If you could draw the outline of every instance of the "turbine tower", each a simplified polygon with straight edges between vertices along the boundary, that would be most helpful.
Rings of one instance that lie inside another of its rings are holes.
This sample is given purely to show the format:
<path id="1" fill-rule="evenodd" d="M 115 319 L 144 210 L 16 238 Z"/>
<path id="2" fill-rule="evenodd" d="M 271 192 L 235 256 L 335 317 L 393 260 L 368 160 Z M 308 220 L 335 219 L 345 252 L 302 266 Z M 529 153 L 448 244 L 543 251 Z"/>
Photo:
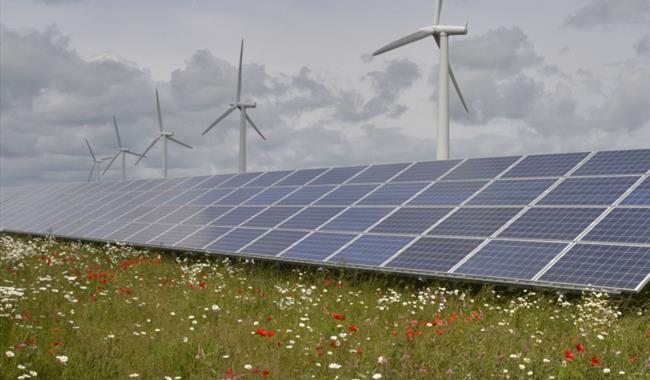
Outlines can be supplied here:
<path id="1" fill-rule="evenodd" d="M 162 172 L 163 178 L 167 178 L 167 150 L 168 140 L 169 140 L 185 147 L 192 149 L 192 147 L 174 138 L 173 137 L 173 132 L 168 132 L 163 130 L 163 125 L 160 106 L 158 91 L 159 90 L 155 89 L 156 104 L 157 110 L 159 129 L 159 134 L 145 150 L 135 164 L 136 165 L 145 157 L 147 153 L 158 141 L 162 139 Z"/>
<path id="2" fill-rule="evenodd" d="M 242 73 L 242 64 L 244 40 L 242 39 L 241 44 L 239 60 L 238 78 L 237 82 L 236 101 L 230 104 L 230 107 L 209 126 L 201 135 L 204 135 L 236 109 L 239 109 L 240 113 L 240 130 L 239 153 L 239 172 L 241 173 L 246 172 L 246 122 L 248 122 L 260 136 L 263 140 L 267 140 L 265 137 L 260 131 L 247 113 L 247 108 L 256 108 L 256 103 L 246 103 L 241 101 Z"/>
<path id="3" fill-rule="evenodd" d="M 88 179 L 89 183 L 93 177 L 93 173 L 95 173 L 96 174 L 95 181 L 98 182 L 100 181 L 100 169 L 101 163 L 111 158 L 109 157 L 105 157 L 98 159 L 97 158 L 94 153 L 87 139 L 88 138 L 84 138 L 90 154 L 93 163 L 92 164 Z"/>
<path id="4" fill-rule="evenodd" d="M 121 155 L 122 157 L 122 180 L 126 180 L 126 156 L 127 154 L 139 157 L 144 157 L 141 155 L 133 152 L 128 149 L 123 147 L 122 144 L 116 119 L 114 115 L 113 117 L 114 127 L 115 129 L 117 140 L 119 150 L 117 152 L 112 158 L 104 170 L 102 174 L 103 175 L 108 171 L 114 161 Z"/>
<path id="5" fill-rule="evenodd" d="M 463 35 L 467 34 L 468 30 L 467 24 L 463 26 L 444 25 L 439 23 L 442 5 L 442 0 L 438 0 L 433 25 L 421 28 L 417 32 L 410 34 L 387 45 L 374 52 L 373 57 L 432 35 L 440 51 L 439 78 L 438 105 L 437 149 L 436 154 L 438 160 L 445 160 L 449 159 L 449 80 L 451 80 L 466 112 L 469 112 L 453 72 L 449 63 L 448 42 L 448 37 L 454 35 Z"/>

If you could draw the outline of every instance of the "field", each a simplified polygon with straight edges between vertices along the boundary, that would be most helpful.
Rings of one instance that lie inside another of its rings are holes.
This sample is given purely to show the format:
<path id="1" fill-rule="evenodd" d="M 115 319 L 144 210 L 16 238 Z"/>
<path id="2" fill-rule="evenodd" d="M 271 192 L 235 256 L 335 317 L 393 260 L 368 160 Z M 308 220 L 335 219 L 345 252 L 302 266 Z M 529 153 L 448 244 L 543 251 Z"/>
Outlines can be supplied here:
<path id="1" fill-rule="evenodd" d="M 0 378 L 87 379 L 259 379 L 456 379 L 581 379 L 650 377 L 650 299 L 648 291 L 639 295 L 614 298 L 603 294 L 562 295 L 556 292 L 444 283 L 385 275 L 283 266 L 277 264 L 138 249 L 120 245 L 94 244 L 0 235 Z"/>

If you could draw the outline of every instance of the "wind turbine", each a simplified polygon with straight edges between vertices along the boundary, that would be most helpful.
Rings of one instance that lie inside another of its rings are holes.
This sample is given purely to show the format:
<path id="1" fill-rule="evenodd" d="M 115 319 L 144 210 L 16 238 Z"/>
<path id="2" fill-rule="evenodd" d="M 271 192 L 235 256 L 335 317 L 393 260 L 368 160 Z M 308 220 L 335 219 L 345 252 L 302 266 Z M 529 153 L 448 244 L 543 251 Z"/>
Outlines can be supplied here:
<path id="1" fill-rule="evenodd" d="M 90 182 L 92 178 L 94 172 L 96 175 L 96 182 L 100 182 L 100 169 L 101 163 L 111 158 L 109 157 L 105 157 L 98 159 L 96 157 L 87 139 L 88 138 L 84 138 L 93 162 L 89 175 L 88 180 L 88 182 Z"/>
<path id="2" fill-rule="evenodd" d="M 144 157 L 141 155 L 133 152 L 128 149 L 123 147 L 122 144 L 116 119 L 115 115 L 113 117 L 114 127 L 115 129 L 117 140 L 119 150 L 112 158 L 104 170 L 102 174 L 103 176 L 107 172 L 114 161 L 121 155 L 122 157 L 122 180 L 126 180 L 126 155 L 128 154 L 139 157 Z"/>
<path id="3" fill-rule="evenodd" d="M 167 178 L 167 144 L 169 140 L 185 147 L 192 149 L 192 147 L 172 137 L 174 132 L 168 132 L 163 130 L 163 125 L 160 106 L 158 91 L 159 90 L 155 89 L 156 104 L 157 110 L 159 129 L 159 136 L 155 138 L 149 146 L 145 150 L 135 164 L 136 165 L 145 157 L 147 153 L 158 141 L 162 139 L 162 172 L 163 178 Z"/>
<path id="4" fill-rule="evenodd" d="M 410 34 L 387 45 L 374 52 L 373 57 L 427 37 L 432 36 L 440 50 L 439 78 L 438 107 L 437 148 L 436 154 L 438 160 L 445 160 L 449 159 L 449 80 L 450 78 L 466 112 L 469 112 L 453 72 L 449 64 L 448 43 L 448 37 L 454 35 L 464 35 L 468 33 L 468 28 L 467 24 L 463 26 L 456 26 L 439 24 L 442 4 L 442 0 L 438 0 L 433 25 L 421 28 L 417 32 Z"/>
<path id="5" fill-rule="evenodd" d="M 246 122 L 247 120 L 264 141 L 265 137 L 260 131 L 247 113 L 247 108 L 256 108 L 256 103 L 246 103 L 241 101 L 242 73 L 242 64 L 244 40 L 242 39 L 241 44 L 239 60 L 238 78 L 237 83 L 236 100 L 234 103 L 230 103 L 230 107 L 209 126 L 201 135 L 204 135 L 236 109 L 240 109 L 240 130 L 239 153 L 239 172 L 246 172 Z"/>

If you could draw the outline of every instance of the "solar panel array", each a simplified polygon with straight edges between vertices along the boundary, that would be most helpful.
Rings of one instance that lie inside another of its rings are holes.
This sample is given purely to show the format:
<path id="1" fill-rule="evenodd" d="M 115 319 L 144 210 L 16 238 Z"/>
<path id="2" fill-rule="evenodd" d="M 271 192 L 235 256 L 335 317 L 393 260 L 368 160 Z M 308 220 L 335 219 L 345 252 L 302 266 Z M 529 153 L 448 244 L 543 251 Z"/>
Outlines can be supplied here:
<path id="1" fill-rule="evenodd" d="M 357 268 L 435 277 L 577 289 L 595 288 L 610 291 L 640 291 L 650 279 L 650 149 L 504 157 L 235 174 L 168 179 L 132 180 L 123 182 L 58 184 L 1 189 L 0 196 L 0 228 L 7 231 L 52 235 L 83 240 L 125 242 L 137 245 Z"/>

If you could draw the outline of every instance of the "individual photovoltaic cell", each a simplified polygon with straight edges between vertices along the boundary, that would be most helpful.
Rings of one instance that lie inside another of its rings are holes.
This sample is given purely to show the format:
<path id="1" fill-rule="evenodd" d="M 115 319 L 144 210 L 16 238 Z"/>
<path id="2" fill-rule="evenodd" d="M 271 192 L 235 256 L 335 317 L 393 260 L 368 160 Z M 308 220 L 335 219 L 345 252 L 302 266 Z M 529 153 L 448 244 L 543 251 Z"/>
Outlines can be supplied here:
<path id="1" fill-rule="evenodd" d="M 310 181 L 310 185 L 315 185 L 342 184 L 353 176 L 362 171 L 367 166 L 355 166 L 353 167 L 345 167 L 333 168 L 329 170 L 311 182 Z"/>
<path id="2" fill-rule="evenodd" d="M 648 177 L 623 200 L 621 204 L 624 205 L 637 205 L 650 206 L 650 177 Z"/>
<path id="3" fill-rule="evenodd" d="M 244 206 L 240 207 L 237 207 L 232 210 L 216 220 L 212 222 L 213 225 L 228 226 L 237 226 L 244 222 L 264 209 L 264 207 L 249 207 Z"/>
<path id="4" fill-rule="evenodd" d="M 113 207 L 109 212 L 102 215 L 97 218 L 97 219 L 102 220 L 116 220 L 127 213 L 131 211 L 134 207 L 135 206 L 128 204 L 127 204 L 117 207 Z"/>
<path id="5" fill-rule="evenodd" d="M 178 206 L 159 206 L 150 212 L 135 220 L 138 222 L 151 223 L 155 222 L 165 216 L 178 209 Z"/>
<path id="6" fill-rule="evenodd" d="M 447 180 L 459 180 L 482 179 L 488 179 L 496 177 L 519 159 L 521 157 L 515 156 L 511 156 L 509 157 L 485 158 L 469 159 L 453 170 L 442 179 Z"/>
<path id="7" fill-rule="evenodd" d="M 185 181 L 178 185 L 178 187 L 182 188 L 187 189 L 194 187 L 205 180 L 211 176 L 194 176 L 196 177 L 191 177 L 189 178 Z"/>
<path id="8" fill-rule="evenodd" d="M 201 226 L 195 225 L 181 224 L 174 227 L 167 231 L 166 231 L 155 239 L 154 244 L 163 244 L 168 246 L 172 246 L 183 239 L 195 232 L 201 228 Z"/>
<path id="9" fill-rule="evenodd" d="M 282 254 L 282 257 L 293 259 L 311 261 L 321 261 L 335 252 L 355 237 L 357 235 L 347 234 L 329 233 L 315 232 Z"/>
<path id="10" fill-rule="evenodd" d="M 233 192 L 233 189 L 213 189 L 195 199 L 189 202 L 190 205 L 200 205 L 205 206 L 210 205 L 217 201 L 221 199 L 232 192 Z"/>
<path id="11" fill-rule="evenodd" d="M 184 206 L 167 215 L 158 221 L 156 223 L 171 224 L 177 224 L 181 222 L 195 214 L 203 209 L 202 207 L 194 206 Z"/>
<path id="12" fill-rule="evenodd" d="M 593 156 L 572 175 L 576 176 L 603 175 L 645 174 L 650 168 L 650 149 L 639 149 L 637 150 L 611 151 L 602 151 L 597 153 Z"/>
<path id="13" fill-rule="evenodd" d="M 209 224 L 213 221 L 220 217 L 232 209 L 232 207 L 224 206 L 211 206 L 213 207 L 208 207 L 200 211 L 185 221 L 184 220 L 184 224 L 199 225 L 204 225 Z"/>
<path id="14" fill-rule="evenodd" d="M 252 198 L 245 203 L 247 205 L 272 205 L 289 194 L 297 189 L 297 187 L 270 187 L 268 188 Z"/>
<path id="15" fill-rule="evenodd" d="M 263 189 L 259 188 L 239 188 L 230 194 L 221 199 L 214 204 L 217 205 L 238 205 L 249 199 L 260 192 Z"/>
<path id="16" fill-rule="evenodd" d="M 374 207 L 354 207 L 347 210 L 335 218 L 324 226 L 319 229 L 324 230 L 335 231 L 354 232 L 362 232 L 377 222 L 383 217 L 387 215 L 394 208 Z"/>
<path id="17" fill-rule="evenodd" d="M 434 181 L 440 177 L 460 162 L 462 160 L 448 160 L 442 161 L 419 162 L 414 164 L 390 182 L 404 182 L 427 181 Z"/>
<path id="18" fill-rule="evenodd" d="M 281 205 L 297 205 L 304 206 L 308 205 L 312 203 L 336 187 L 332 185 L 328 185 L 326 186 L 306 186 L 299 189 L 290 195 L 283 199 L 277 204 Z"/>
<path id="19" fill-rule="evenodd" d="M 207 245 L 214 241 L 225 234 L 231 230 L 230 228 L 222 227 L 206 226 L 184 239 L 175 244 L 175 247 L 190 249 L 203 249 Z"/>
<path id="20" fill-rule="evenodd" d="M 504 178 L 542 177 L 560 177 L 567 173 L 585 158 L 587 157 L 588 153 L 583 152 L 579 153 L 552 154 L 532 155 L 526 157 L 502 176 Z"/>
<path id="21" fill-rule="evenodd" d="M 252 181 L 249 182 L 244 186 L 249 187 L 266 187 L 270 186 L 274 184 L 280 180 L 288 176 L 288 175 L 294 171 L 276 171 L 272 172 L 267 172 L 258 177 Z"/>
<path id="22" fill-rule="evenodd" d="M 526 280 L 530 280 L 568 245 L 560 243 L 494 240 L 482 248 L 453 272 L 477 276 Z"/>
<path id="23" fill-rule="evenodd" d="M 287 221 L 279 226 L 279 228 L 298 229 L 315 229 L 345 209 L 342 207 L 307 207 Z"/>
<path id="24" fill-rule="evenodd" d="M 235 176 L 221 183 L 218 187 L 222 188 L 226 187 L 230 188 L 243 186 L 254 179 L 263 173 L 257 172 L 250 172 L 248 173 L 242 173 Z"/>
<path id="25" fill-rule="evenodd" d="M 300 186 L 305 184 L 324 172 L 327 169 L 307 169 L 303 170 L 299 170 L 290 175 L 286 178 L 277 183 L 276 186 Z"/>
<path id="26" fill-rule="evenodd" d="M 605 210 L 600 208 L 531 208 L 520 216 L 516 221 L 499 234 L 499 237 L 535 239 L 573 240 L 601 214 Z"/>
<path id="27" fill-rule="evenodd" d="M 633 290 L 644 280 L 650 271 L 650 247 L 619 246 L 577 244 L 565 254 L 541 276 L 539 280 L 554 283 L 574 284 L 592 287 L 604 287 Z"/>
<path id="28" fill-rule="evenodd" d="M 213 243 L 209 245 L 206 249 L 219 252 L 229 252 L 234 253 L 260 236 L 268 230 L 262 229 L 236 228 L 223 236 Z"/>
<path id="29" fill-rule="evenodd" d="M 204 188 L 199 190 L 188 190 L 169 201 L 167 204 L 172 205 L 184 205 L 204 194 L 206 191 Z"/>
<path id="30" fill-rule="evenodd" d="M 632 243 L 650 243 L 650 208 L 639 208 L 637 209 L 627 208 L 621 209 L 614 209 L 589 232 L 582 240 L 589 241 Z"/>
<path id="31" fill-rule="evenodd" d="M 399 173 L 411 164 L 405 163 L 402 164 L 390 164 L 374 165 L 365 170 L 354 177 L 347 183 L 378 183 L 385 182 Z"/>
<path id="32" fill-rule="evenodd" d="M 164 204 L 170 201 L 174 198 L 181 194 L 185 190 L 179 189 L 171 189 L 173 190 L 168 190 L 151 199 L 148 201 L 144 202 L 144 205 L 153 205 L 155 206 Z"/>
<path id="33" fill-rule="evenodd" d="M 255 216 L 244 224 L 244 226 L 249 227 L 263 227 L 272 228 L 281 223 L 294 214 L 301 210 L 301 207 L 273 207 L 265 210 Z"/>
<path id="34" fill-rule="evenodd" d="M 141 230 L 135 234 L 127 238 L 127 241 L 131 243 L 142 244 L 148 243 L 151 244 L 160 244 L 164 241 L 162 240 L 155 239 L 157 236 L 163 233 L 172 227 L 174 225 L 156 223 L 152 225 Z M 156 241 L 152 241 L 153 238 Z"/>
<path id="35" fill-rule="evenodd" d="M 561 183 L 541 200 L 538 204 L 545 205 L 607 205 L 611 204 L 627 191 L 638 179 L 638 177 L 601 177 L 599 178 L 569 178 Z"/>
<path id="36" fill-rule="evenodd" d="M 557 181 L 554 179 L 533 179 L 529 180 L 498 180 L 492 183 L 473 198 L 468 204 L 471 205 L 528 205 L 552 185 Z"/>
<path id="37" fill-rule="evenodd" d="M 421 206 L 435 206 L 458 205 L 462 203 L 484 186 L 488 182 L 482 181 L 466 181 L 462 182 L 439 182 L 434 184 L 425 190 L 414 199 L 407 203 L 408 205 Z"/>
<path id="38" fill-rule="evenodd" d="M 373 235 L 364 235 L 354 241 L 328 260 L 328 261 L 343 264 L 373 266 L 378 266 L 388 259 L 396 253 L 414 238 L 410 237 Z"/>
<path id="39" fill-rule="evenodd" d="M 369 232 L 375 233 L 393 233 L 416 234 L 422 234 L 449 212 L 453 208 L 401 208 L 380 223 Z"/>
<path id="40" fill-rule="evenodd" d="M 347 206 L 351 205 L 366 195 L 377 187 L 377 185 L 344 185 L 337 188 L 316 202 L 315 205 L 342 205 Z"/>
<path id="41" fill-rule="evenodd" d="M 431 235 L 468 236 L 485 237 L 489 237 L 516 215 L 522 208 L 478 208 L 461 208 L 450 216 L 428 233 Z"/>
<path id="42" fill-rule="evenodd" d="M 150 206 L 139 206 L 141 207 L 136 207 L 117 218 L 116 220 L 126 222 L 132 221 L 146 214 L 154 209 L 156 207 Z"/>
<path id="43" fill-rule="evenodd" d="M 178 185 L 188 179 L 186 178 L 174 178 L 170 179 L 164 179 L 161 183 L 154 187 L 153 186 L 148 188 L 148 190 L 155 191 L 163 191 L 168 190 Z"/>
<path id="44" fill-rule="evenodd" d="M 385 265 L 390 268 L 409 269 L 421 271 L 447 272 L 455 265 L 477 247 L 484 240 L 480 239 L 427 238 L 426 237 L 418 240 Z"/>
<path id="45" fill-rule="evenodd" d="M 359 204 L 366 205 L 393 205 L 398 206 L 405 202 L 430 183 L 414 182 L 408 183 L 391 183 L 383 185 L 360 201 Z"/>
<path id="46" fill-rule="evenodd" d="M 104 236 L 103 239 L 107 240 L 116 241 L 123 241 L 130 236 L 147 227 L 151 225 L 143 223 L 131 223 L 126 225 L 122 224 L 123 227 L 117 229 L 111 233 Z"/>
<path id="47" fill-rule="evenodd" d="M 273 230 L 246 247 L 242 251 L 245 253 L 250 254 L 277 255 L 305 236 L 308 232 L 298 231 L 293 231 Z"/>
<path id="48" fill-rule="evenodd" d="M 212 176 L 207 179 L 206 180 L 195 185 L 195 188 L 199 188 L 210 189 L 215 187 L 232 177 L 235 175 L 233 174 L 221 174 L 223 175 L 218 175 Z"/>

